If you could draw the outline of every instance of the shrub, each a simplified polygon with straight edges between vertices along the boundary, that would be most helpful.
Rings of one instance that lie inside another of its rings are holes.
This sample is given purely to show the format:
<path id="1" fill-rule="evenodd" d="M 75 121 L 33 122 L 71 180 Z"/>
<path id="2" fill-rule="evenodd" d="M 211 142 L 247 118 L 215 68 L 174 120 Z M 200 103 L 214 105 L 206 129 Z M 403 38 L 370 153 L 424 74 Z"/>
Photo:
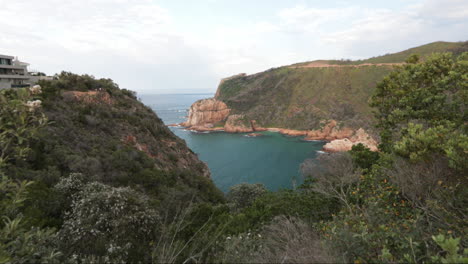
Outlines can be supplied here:
<path id="1" fill-rule="evenodd" d="M 271 224 L 265 226 L 260 233 L 253 233 L 249 232 L 234 236 L 227 236 L 224 242 L 224 251 L 218 255 L 218 261 L 225 263 L 323 263 L 330 263 L 335 261 L 327 248 L 325 248 L 319 236 L 313 229 L 300 219 L 291 217 L 279 216 L 273 219 Z"/>
<path id="2" fill-rule="evenodd" d="M 263 194 L 267 191 L 263 184 L 254 184 L 242 183 L 235 186 L 231 187 L 227 195 L 227 199 L 232 205 L 234 210 L 239 210 L 245 208 L 249 206 L 253 203 L 255 199 Z"/>
<path id="3" fill-rule="evenodd" d="M 349 199 L 350 194 L 354 189 L 356 184 L 359 184 L 360 171 L 355 169 L 355 167 L 352 156 L 348 153 L 335 153 L 333 154 L 321 155 L 314 161 L 309 161 L 302 164 L 301 167 L 302 173 L 307 176 L 310 183 L 310 188 L 316 192 L 331 198 L 336 198 L 350 209 L 351 207 L 351 202 Z"/>
<path id="4" fill-rule="evenodd" d="M 83 186 L 81 190 L 73 196 L 71 211 L 66 214 L 65 221 L 59 235 L 63 251 L 68 255 L 76 254 L 81 257 L 94 256 L 106 257 L 111 261 L 127 261 L 148 259 L 149 255 L 147 248 L 151 240 L 156 238 L 156 231 L 159 225 L 159 218 L 155 210 L 149 207 L 148 199 L 143 195 L 129 188 L 114 188 L 100 183 L 92 182 Z M 80 184 L 74 184 L 75 180 L 67 180 L 68 183 L 59 183 L 60 189 L 72 190 L 75 185 L 78 189 Z"/>

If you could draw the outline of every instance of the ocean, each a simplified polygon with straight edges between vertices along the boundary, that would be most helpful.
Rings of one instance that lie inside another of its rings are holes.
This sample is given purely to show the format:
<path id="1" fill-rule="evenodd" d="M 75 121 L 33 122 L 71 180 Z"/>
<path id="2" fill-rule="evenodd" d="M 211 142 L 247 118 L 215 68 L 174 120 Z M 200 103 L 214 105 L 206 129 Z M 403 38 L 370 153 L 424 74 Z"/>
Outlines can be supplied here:
<path id="1" fill-rule="evenodd" d="M 300 137 L 291 137 L 272 132 L 262 132 L 263 136 L 259 137 L 247 137 L 244 133 L 234 134 L 221 132 L 201 133 L 193 132 L 176 127 L 169 127 L 175 134 L 186 141 L 187 145 L 195 152 L 202 161 L 206 162 L 211 172 L 212 178 L 217 187 L 226 193 L 234 185 L 242 183 L 262 183 L 270 190 L 289 189 L 299 185 L 304 181 L 300 173 L 300 164 L 306 159 L 315 158 L 325 143 L 321 141 L 305 141 Z M 213 94 L 142 94 L 138 96 L 142 102 L 153 109 L 166 125 L 185 121 L 190 105 L 200 99 L 213 97 Z"/>

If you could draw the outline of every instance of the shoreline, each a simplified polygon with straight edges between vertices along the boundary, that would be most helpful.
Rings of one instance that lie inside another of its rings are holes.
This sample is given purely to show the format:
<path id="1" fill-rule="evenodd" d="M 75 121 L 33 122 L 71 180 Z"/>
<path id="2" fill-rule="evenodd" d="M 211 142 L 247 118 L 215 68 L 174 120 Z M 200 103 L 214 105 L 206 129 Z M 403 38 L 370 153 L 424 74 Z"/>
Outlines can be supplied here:
<path id="1" fill-rule="evenodd" d="M 239 130 L 231 131 L 227 131 L 222 127 L 213 127 L 213 128 L 201 126 L 185 126 L 181 123 L 177 124 L 169 124 L 165 126 L 170 127 L 174 127 L 181 128 L 185 130 L 197 133 L 210 132 L 222 132 L 236 134 L 249 134 L 247 133 L 253 134 L 259 132 L 263 132 L 267 131 L 270 132 L 279 133 L 285 136 L 298 137 L 304 136 L 303 140 L 312 142 L 317 141 L 324 141 L 329 142 L 335 139 L 340 139 L 338 138 L 330 139 L 317 137 L 307 138 L 307 135 L 314 130 L 298 130 L 282 128 L 272 127 L 268 128 L 258 127 L 254 130 L 246 131 Z"/>
<path id="2" fill-rule="evenodd" d="M 301 140 L 309 142 L 327 142 L 323 147 L 323 151 L 329 153 L 347 151 L 351 150 L 353 146 L 360 143 L 366 146 L 372 151 L 378 151 L 377 142 L 372 139 L 362 128 L 355 130 L 349 128 L 346 130 L 340 131 L 343 133 L 334 133 L 331 131 L 325 132 L 323 130 L 302 130 L 288 129 L 275 127 L 265 128 L 252 125 L 252 128 L 248 129 L 244 127 L 232 127 L 226 130 L 226 126 L 224 127 L 189 126 L 187 126 L 183 123 L 177 124 L 169 124 L 168 127 L 175 127 L 182 128 L 187 131 L 198 133 L 222 132 L 227 133 L 246 134 L 250 133 L 250 135 L 260 132 L 266 131 L 278 133 L 284 136 L 295 137 L 303 137 Z"/>

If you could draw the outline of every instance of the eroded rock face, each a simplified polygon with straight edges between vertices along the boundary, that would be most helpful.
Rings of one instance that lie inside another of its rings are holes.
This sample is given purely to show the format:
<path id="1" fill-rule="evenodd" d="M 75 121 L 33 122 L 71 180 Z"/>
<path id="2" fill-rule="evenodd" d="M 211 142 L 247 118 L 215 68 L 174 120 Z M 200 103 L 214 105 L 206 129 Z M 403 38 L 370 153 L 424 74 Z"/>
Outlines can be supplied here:
<path id="1" fill-rule="evenodd" d="M 223 121 L 229 116 L 230 110 L 224 102 L 217 100 L 213 98 L 199 100 L 192 104 L 189 111 L 188 120 L 180 125 L 188 127 L 199 126 L 204 126 L 208 128 L 213 127 L 213 124 L 219 122 Z"/>
<path id="2" fill-rule="evenodd" d="M 338 127 L 336 120 L 332 120 L 327 124 L 320 130 L 314 130 L 307 132 L 305 139 L 306 140 L 331 140 L 349 138 L 354 134 L 354 130 L 350 128 L 346 127 L 342 128 Z"/>

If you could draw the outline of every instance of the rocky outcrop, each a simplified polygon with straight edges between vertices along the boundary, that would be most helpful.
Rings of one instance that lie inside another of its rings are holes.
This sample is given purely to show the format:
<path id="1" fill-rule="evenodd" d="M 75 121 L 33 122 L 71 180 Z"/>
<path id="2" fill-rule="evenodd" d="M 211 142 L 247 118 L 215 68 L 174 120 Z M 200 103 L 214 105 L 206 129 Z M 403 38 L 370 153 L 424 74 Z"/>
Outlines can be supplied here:
<path id="1" fill-rule="evenodd" d="M 357 130 L 347 127 L 340 128 L 336 120 L 330 120 L 322 129 L 309 131 L 303 130 L 297 130 L 277 128 L 268 128 L 269 131 L 276 132 L 290 136 L 304 136 L 304 140 L 325 140 L 330 142 L 325 145 L 323 149 L 329 152 L 338 152 L 351 150 L 352 146 L 361 143 L 373 151 L 377 151 L 377 143 L 365 130 L 361 128 Z"/>
<path id="2" fill-rule="evenodd" d="M 337 121 L 333 120 L 331 120 L 321 129 L 320 130 L 316 130 L 308 131 L 306 135 L 305 140 L 333 140 L 338 139 L 349 138 L 354 134 L 354 130 L 352 128 L 346 127 L 340 128 L 338 125 Z"/>
<path id="3" fill-rule="evenodd" d="M 370 135 L 366 133 L 364 129 L 360 128 L 349 138 L 337 139 L 330 142 L 324 145 L 323 150 L 330 152 L 336 152 L 347 151 L 351 150 L 353 145 L 362 144 L 367 147 L 372 151 L 378 151 L 377 143 Z"/>
<path id="4" fill-rule="evenodd" d="M 245 136 L 247 137 L 258 137 L 263 136 L 263 134 L 257 133 L 250 133 Z"/>
<path id="5" fill-rule="evenodd" d="M 187 127 L 194 127 L 196 126 L 201 127 L 212 128 L 214 124 L 223 121 L 229 116 L 230 110 L 225 103 L 214 98 L 210 98 L 208 99 L 204 99 L 197 101 L 190 107 L 189 111 L 188 120 L 180 125 Z"/>

